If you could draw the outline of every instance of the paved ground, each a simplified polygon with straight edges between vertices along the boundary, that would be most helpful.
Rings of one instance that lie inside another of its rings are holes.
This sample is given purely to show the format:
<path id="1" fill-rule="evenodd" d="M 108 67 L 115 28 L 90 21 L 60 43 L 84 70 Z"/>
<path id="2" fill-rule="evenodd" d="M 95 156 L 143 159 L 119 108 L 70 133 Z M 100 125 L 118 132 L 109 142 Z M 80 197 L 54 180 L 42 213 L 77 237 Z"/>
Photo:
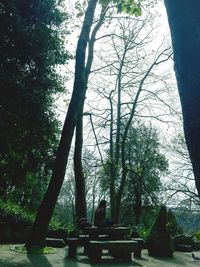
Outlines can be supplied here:
<path id="1" fill-rule="evenodd" d="M 190 253 L 175 252 L 173 259 L 163 259 L 161 260 L 149 257 L 146 250 L 142 250 L 142 259 L 138 260 L 134 259 L 131 263 L 124 263 L 116 262 L 112 259 L 104 258 L 100 264 L 91 264 L 87 258 L 80 253 L 79 254 L 76 260 L 71 261 L 67 259 L 67 249 L 63 248 L 61 249 L 57 249 L 57 252 L 53 254 L 43 255 L 29 255 L 15 252 L 10 250 L 11 245 L 0 245 L 0 267 L 35 267 L 96 267 L 100 267 L 98 266 L 107 267 L 115 267 L 113 266 L 122 267 L 140 266 L 147 267 L 184 267 L 188 266 L 189 267 L 193 267 L 200 266 L 200 261 L 194 261 Z M 195 255 L 200 256 L 200 252 L 195 252 Z"/>

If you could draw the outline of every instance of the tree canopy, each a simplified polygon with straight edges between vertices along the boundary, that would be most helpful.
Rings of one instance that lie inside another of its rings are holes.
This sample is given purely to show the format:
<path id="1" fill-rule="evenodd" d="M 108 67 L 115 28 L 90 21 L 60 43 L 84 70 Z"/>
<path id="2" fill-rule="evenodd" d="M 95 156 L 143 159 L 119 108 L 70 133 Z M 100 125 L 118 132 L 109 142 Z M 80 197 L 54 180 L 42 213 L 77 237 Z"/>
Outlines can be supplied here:
<path id="1" fill-rule="evenodd" d="M 66 14 L 59 11 L 54 0 L 46 1 L 2 1 L 0 3 L 0 77 L 0 123 L 1 127 L 0 140 L 0 189 L 1 195 L 7 197 L 11 194 L 15 201 L 23 201 L 24 198 L 29 198 L 30 202 L 38 203 L 46 187 L 51 171 L 59 136 L 59 122 L 54 111 L 54 107 L 55 95 L 63 91 L 62 80 L 56 70 L 56 65 L 65 63 L 69 56 L 65 49 L 61 34 L 58 29 L 61 24 L 66 18 Z"/>

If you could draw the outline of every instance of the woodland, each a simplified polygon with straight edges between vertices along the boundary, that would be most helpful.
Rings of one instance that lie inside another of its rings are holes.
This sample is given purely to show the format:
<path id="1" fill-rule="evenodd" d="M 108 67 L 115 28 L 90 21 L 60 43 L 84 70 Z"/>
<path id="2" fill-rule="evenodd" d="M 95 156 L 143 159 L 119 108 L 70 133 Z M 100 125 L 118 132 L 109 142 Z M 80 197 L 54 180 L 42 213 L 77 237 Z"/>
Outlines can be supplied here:
<path id="1" fill-rule="evenodd" d="M 157 0 L 81 0 L 77 1 L 63 0 L 0 0 L 0 186 L 0 226 L 14 219 L 31 223 L 31 230 L 26 242 L 27 248 L 43 246 L 48 229 L 63 229 L 71 231 L 77 228 L 78 221 L 82 218 L 86 218 L 93 224 L 94 210 L 102 198 L 108 201 L 107 216 L 117 223 L 131 227 L 136 225 L 141 235 L 145 237 L 148 233 L 161 205 L 166 205 L 170 210 L 172 231 L 180 234 L 180 228 L 175 222 L 175 216 L 186 232 L 191 230 L 191 225 L 185 224 L 193 211 L 198 219 L 200 184 L 200 112 L 199 108 L 200 62 L 198 54 L 200 50 L 199 31 L 200 23 L 198 11 L 200 4 L 197 0 L 191 5 L 188 0 Z M 164 24 L 168 15 L 169 29 L 164 31 Z M 192 226 L 192 231 L 198 231 L 199 225 Z"/>

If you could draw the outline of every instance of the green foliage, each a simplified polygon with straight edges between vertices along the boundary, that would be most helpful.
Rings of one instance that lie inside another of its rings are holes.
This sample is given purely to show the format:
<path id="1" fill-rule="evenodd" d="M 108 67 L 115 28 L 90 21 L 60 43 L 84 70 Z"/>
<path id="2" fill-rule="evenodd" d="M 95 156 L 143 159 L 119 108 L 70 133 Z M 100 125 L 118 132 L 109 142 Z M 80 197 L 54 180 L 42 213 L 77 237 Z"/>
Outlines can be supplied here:
<path id="1" fill-rule="evenodd" d="M 1 199 L 0 200 L 0 217 L 2 222 L 4 219 L 5 218 L 15 218 L 18 220 L 26 221 L 31 223 L 32 222 L 34 218 L 34 214 L 26 210 L 21 208 L 19 205 L 15 204 L 9 200 L 5 201 Z"/>
<path id="2" fill-rule="evenodd" d="M 198 230 L 193 234 L 193 238 L 194 236 L 196 240 L 199 241 L 200 241 L 200 230 Z"/>
<path id="3" fill-rule="evenodd" d="M 39 255 L 46 254 L 52 254 L 56 252 L 57 251 L 56 249 L 52 247 L 48 247 L 40 248 L 35 247 L 27 250 L 27 248 L 23 245 L 15 245 L 11 247 L 11 250 L 16 252 L 21 253 L 28 254 L 26 253 Z"/>
<path id="4" fill-rule="evenodd" d="M 167 228 L 170 234 L 173 236 L 180 234 L 184 233 L 183 232 L 183 229 L 179 226 L 176 220 L 176 218 L 174 214 L 170 208 L 168 212 Z"/>
<path id="5" fill-rule="evenodd" d="M 143 218 L 143 220 L 146 220 L 143 215 L 144 213 L 148 214 L 148 209 L 152 210 L 151 206 L 159 203 L 158 199 L 158 195 L 160 188 L 161 184 L 160 180 L 161 176 L 167 172 L 168 167 L 168 163 L 164 155 L 160 151 L 159 145 L 158 136 L 156 129 L 151 126 L 147 126 L 139 122 L 136 127 L 131 127 L 129 133 L 128 138 L 126 144 L 127 172 L 128 172 L 127 178 L 127 182 L 124 195 L 123 202 L 123 207 L 122 211 L 125 214 L 121 216 L 127 217 L 128 223 L 134 224 L 138 222 L 139 218 Z M 125 216 L 126 213 L 132 215 Z"/>
<path id="6" fill-rule="evenodd" d="M 134 1 L 136 0 L 104 0 L 100 0 L 100 3 L 104 5 L 108 5 L 110 3 L 114 4 L 116 7 L 118 13 L 126 13 L 131 15 L 140 16 L 142 12 L 141 5 L 142 0 Z"/>
<path id="7" fill-rule="evenodd" d="M 139 225 L 137 229 L 138 229 L 138 232 L 139 236 L 145 240 L 146 240 L 149 234 L 150 230 L 150 228 L 148 228 L 143 225 Z"/>
<path id="8" fill-rule="evenodd" d="M 58 10 L 55 0 L 33 1 L 35 0 L 16 0 L 6 1 L 0 0 L 0 83 L 0 123 L 1 127 L 0 138 L 0 191 L 1 195 L 30 208 L 35 208 L 40 201 L 49 179 L 57 145 L 60 130 L 54 109 L 54 100 L 56 94 L 63 91 L 62 83 L 62 79 L 56 71 L 55 66 L 66 62 L 68 54 L 65 50 L 59 27 L 66 16 Z"/>
<path id="9" fill-rule="evenodd" d="M 19 205 L 14 203 L 10 200 L 6 200 L 6 201 L 0 198 L 0 219 L 1 223 L 7 223 L 15 221 L 18 222 L 23 222 L 27 223 L 31 225 L 33 222 L 35 217 L 35 213 L 27 209 L 23 208 Z M 53 217 L 50 223 L 49 228 L 53 230 L 59 229 L 61 228 L 65 228 L 67 227 L 63 227 L 63 224 Z"/>
<path id="10" fill-rule="evenodd" d="M 70 232 L 74 231 L 75 229 L 73 224 L 69 223 L 65 225 L 63 225 L 63 229 L 67 230 L 65 231 L 69 233 Z"/>
<path id="11" fill-rule="evenodd" d="M 80 17 L 84 15 L 84 11 L 83 11 L 81 3 L 78 1 L 75 3 L 75 8 L 77 12 L 77 15 L 75 16 Z"/>
<path id="12" fill-rule="evenodd" d="M 52 218 L 49 225 L 49 229 L 53 230 L 60 229 L 62 228 L 63 230 L 63 223 L 57 220 L 56 218 L 52 217 Z"/>
<path id="13" fill-rule="evenodd" d="M 151 205 L 143 207 L 142 208 L 142 213 L 141 215 L 139 227 L 143 227 L 149 231 L 147 232 L 149 232 L 158 214 L 158 210 L 157 206 Z"/>

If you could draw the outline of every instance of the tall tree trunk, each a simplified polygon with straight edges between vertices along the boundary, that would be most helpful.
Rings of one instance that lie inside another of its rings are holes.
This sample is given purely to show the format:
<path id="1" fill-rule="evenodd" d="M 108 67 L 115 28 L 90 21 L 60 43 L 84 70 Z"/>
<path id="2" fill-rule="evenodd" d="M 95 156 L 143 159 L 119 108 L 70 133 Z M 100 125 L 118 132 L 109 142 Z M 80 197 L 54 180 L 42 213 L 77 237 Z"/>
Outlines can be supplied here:
<path id="1" fill-rule="evenodd" d="M 123 74 L 124 62 L 126 57 L 127 49 L 127 45 L 126 43 L 125 48 L 125 49 L 123 53 L 122 58 L 118 57 L 119 63 L 119 70 L 118 72 L 116 88 L 117 92 L 117 112 L 116 131 L 115 146 L 114 148 L 113 137 L 110 141 L 110 156 L 111 160 L 110 183 L 110 187 L 111 209 L 111 217 L 114 222 L 118 223 L 119 219 L 119 215 L 121 200 L 121 198 L 119 202 L 119 193 L 117 193 L 116 186 L 116 182 L 119 170 L 120 155 L 121 141 L 121 127 L 122 122 L 121 115 L 122 117 L 121 110 L 121 104 L 122 87 L 121 89 L 122 83 Z M 111 95 L 110 97 L 111 115 L 111 122 L 110 137 L 114 134 L 113 127 L 113 108 L 111 99 Z"/>
<path id="2" fill-rule="evenodd" d="M 115 183 L 116 175 L 114 163 L 115 162 L 114 157 L 114 145 L 113 136 L 114 138 L 113 130 L 114 132 L 113 126 L 114 122 L 113 113 L 112 92 L 111 92 L 109 96 L 110 108 L 110 146 L 109 150 L 110 148 L 109 154 L 110 152 L 110 161 L 109 174 L 110 182 L 109 186 L 110 192 L 110 202 L 111 214 L 111 218 L 114 222 L 115 220 L 115 216 L 116 196 Z"/>
<path id="3" fill-rule="evenodd" d="M 138 225 L 139 225 L 140 221 L 140 219 L 142 211 L 142 200 L 141 196 L 142 196 L 141 192 L 141 188 L 139 187 L 142 187 L 138 184 L 141 182 L 138 182 L 137 185 L 134 190 L 135 200 L 134 210 L 135 218 L 135 224 Z"/>
<path id="4" fill-rule="evenodd" d="M 185 136 L 193 168 L 197 190 L 200 196 L 200 109 L 199 105 L 200 101 L 200 20 L 199 16 L 200 4 L 200 0 L 165 0 L 165 4 L 168 16 L 169 25 L 170 27 L 174 54 L 175 70 L 179 93 L 182 107 L 184 128 Z"/>
<path id="5" fill-rule="evenodd" d="M 84 104 L 86 92 L 87 87 L 93 61 L 94 51 L 94 46 L 96 38 L 96 35 L 98 31 L 103 23 L 105 15 L 107 10 L 107 6 L 102 5 L 102 9 L 99 21 L 97 23 L 93 29 L 92 31 L 90 40 L 88 40 L 88 54 L 85 69 L 85 87 L 83 100 L 79 114 L 77 122 L 76 131 L 75 147 L 74 158 L 74 163 L 75 183 L 76 191 L 75 202 L 76 217 L 78 221 L 83 217 L 87 217 L 86 202 L 85 181 L 84 174 L 82 166 L 82 157 L 83 135 L 83 116 Z"/>
<path id="6" fill-rule="evenodd" d="M 43 247 L 49 223 L 51 219 L 55 206 L 65 175 L 65 171 L 68 159 L 71 143 L 81 106 L 83 102 L 85 87 L 85 61 L 87 44 L 96 6 L 98 0 L 90 0 L 86 11 L 84 20 L 77 46 L 76 55 L 75 75 L 74 86 L 71 100 L 69 106 L 62 133 L 60 143 L 58 148 L 53 171 L 52 176 L 46 193 L 41 204 L 37 212 L 35 221 L 31 231 L 30 237 L 27 241 L 26 246 L 29 248 L 36 246 L 39 247 Z"/>
<path id="7" fill-rule="evenodd" d="M 85 180 L 82 165 L 82 155 L 83 135 L 83 103 L 81 106 L 81 110 L 79 114 L 76 129 L 75 147 L 74 156 L 74 164 L 75 184 L 75 202 L 76 220 L 76 224 L 81 218 L 85 218 L 87 217 L 86 206 L 85 185 Z"/>

